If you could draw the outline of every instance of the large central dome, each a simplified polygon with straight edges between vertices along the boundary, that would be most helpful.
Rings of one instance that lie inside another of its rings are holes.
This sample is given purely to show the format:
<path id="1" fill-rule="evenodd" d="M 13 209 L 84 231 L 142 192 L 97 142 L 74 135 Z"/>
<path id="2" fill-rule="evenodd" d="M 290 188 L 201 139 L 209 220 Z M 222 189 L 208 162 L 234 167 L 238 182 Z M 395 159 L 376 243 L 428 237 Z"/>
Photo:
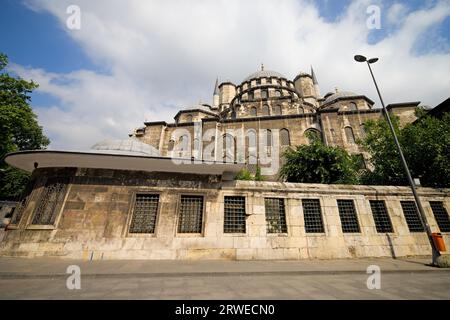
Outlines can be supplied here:
<path id="1" fill-rule="evenodd" d="M 250 75 L 243 80 L 243 82 L 250 81 L 248 80 L 254 79 L 268 77 L 275 77 L 288 79 L 285 76 L 277 72 L 269 70 L 260 70 Z"/>

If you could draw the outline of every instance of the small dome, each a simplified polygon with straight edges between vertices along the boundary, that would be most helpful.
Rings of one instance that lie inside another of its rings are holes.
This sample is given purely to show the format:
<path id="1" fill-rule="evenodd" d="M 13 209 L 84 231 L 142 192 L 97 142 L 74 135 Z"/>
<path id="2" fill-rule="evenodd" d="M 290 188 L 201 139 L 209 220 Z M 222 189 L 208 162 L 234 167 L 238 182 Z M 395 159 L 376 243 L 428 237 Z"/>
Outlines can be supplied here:
<path id="1" fill-rule="evenodd" d="M 324 102 L 326 104 L 331 102 L 339 98 L 350 97 L 359 96 L 359 95 L 353 92 L 347 91 L 338 91 L 338 92 L 331 94 L 327 93 L 329 94 L 325 95 L 326 98 Z"/>
<path id="2" fill-rule="evenodd" d="M 154 156 L 160 156 L 159 150 L 150 145 L 139 141 L 139 140 L 132 138 L 127 139 L 122 139 L 112 140 L 110 139 L 99 142 L 92 146 L 91 149 L 101 152 L 115 154 L 133 155 Z"/>
<path id="3" fill-rule="evenodd" d="M 277 72 L 268 70 L 260 70 L 250 75 L 243 80 L 243 82 L 250 81 L 248 80 L 254 79 L 266 77 L 276 77 L 288 79 L 285 76 Z"/>

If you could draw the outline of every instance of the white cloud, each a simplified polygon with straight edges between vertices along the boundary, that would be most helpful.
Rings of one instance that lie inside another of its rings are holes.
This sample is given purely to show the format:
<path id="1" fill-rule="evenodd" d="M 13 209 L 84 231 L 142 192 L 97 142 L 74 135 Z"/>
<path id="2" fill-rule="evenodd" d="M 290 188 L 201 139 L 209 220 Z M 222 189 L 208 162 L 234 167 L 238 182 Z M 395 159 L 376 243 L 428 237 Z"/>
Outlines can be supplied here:
<path id="1" fill-rule="evenodd" d="M 433 106 L 448 97 L 450 62 L 450 53 L 432 53 L 416 57 L 410 52 L 417 38 L 429 28 L 438 24 L 450 15 L 450 1 L 442 1 L 426 10 L 408 12 L 400 5 L 390 7 L 386 12 L 388 22 L 403 15 L 402 24 L 386 38 L 374 45 L 367 44 L 366 9 L 373 1 L 363 0 L 354 1 L 334 23 L 321 18 L 314 2 L 297 0 L 271 1 L 267 0 L 241 1 L 228 0 L 152 1 L 97 1 L 77 0 L 82 12 L 81 30 L 67 30 L 67 34 L 75 40 L 92 60 L 109 71 L 107 75 L 85 70 L 78 70 L 68 74 L 56 74 L 37 69 L 14 66 L 14 70 L 26 78 L 32 78 L 40 84 L 39 90 L 60 99 L 60 104 L 52 106 L 39 106 L 37 110 L 41 122 L 52 140 L 52 148 L 87 148 L 101 138 L 124 137 L 145 120 L 162 120 L 171 121 L 178 108 L 201 101 L 210 102 L 215 77 L 237 83 L 258 68 L 263 61 L 267 69 L 277 70 L 292 79 L 301 70 L 308 71 L 310 64 L 314 66 L 323 94 L 337 87 L 366 94 L 374 101 L 378 100 L 366 67 L 353 61 L 353 55 L 359 53 L 380 57 L 380 62 L 373 66 L 387 103 L 418 100 Z M 62 29 L 66 24 L 66 9 L 73 1 L 30 0 L 29 5 L 35 10 L 48 11 L 59 19 Z"/>

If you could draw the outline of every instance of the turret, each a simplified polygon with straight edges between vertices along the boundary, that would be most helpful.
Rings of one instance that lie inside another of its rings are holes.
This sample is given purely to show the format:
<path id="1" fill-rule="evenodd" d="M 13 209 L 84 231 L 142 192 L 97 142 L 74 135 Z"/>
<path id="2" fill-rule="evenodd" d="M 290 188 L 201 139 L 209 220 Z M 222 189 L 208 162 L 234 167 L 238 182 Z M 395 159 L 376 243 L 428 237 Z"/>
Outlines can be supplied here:
<path id="1" fill-rule="evenodd" d="M 294 85 L 296 90 L 304 100 L 316 106 L 317 108 L 319 105 L 317 99 L 317 97 L 314 83 L 312 75 L 308 74 L 309 73 L 300 72 L 294 79 Z"/>
<path id="2" fill-rule="evenodd" d="M 219 85 L 220 95 L 219 101 L 220 111 L 221 111 L 229 105 L 236 94 L 236 85 L 230 82 L 224 82 Z"/>

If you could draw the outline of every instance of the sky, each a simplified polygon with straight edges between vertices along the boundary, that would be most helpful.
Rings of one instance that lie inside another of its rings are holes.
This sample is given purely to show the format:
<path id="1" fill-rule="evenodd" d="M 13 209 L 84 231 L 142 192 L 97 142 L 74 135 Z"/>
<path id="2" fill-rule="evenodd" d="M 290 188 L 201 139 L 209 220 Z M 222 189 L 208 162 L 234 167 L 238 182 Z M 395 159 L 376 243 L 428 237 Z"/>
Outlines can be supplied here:
<path id="1" fill-rule="evenodd" d="M 366 66 L 355 62 L 352 56 L 360 54 L 381 59 L 373 67 L 386 104 L 419 100 L 424 105 L 433 107 L 450 96 L 450 0 L 414 0 L 410 1 L 380 0 L 188 0 L 121 0 L 0 0 L 0 51 L 8 55 L 10 62 L 8 73 L 39 83 L 39 87 L 32 95 L 32 106 L 45 133 L 51 140 L 50 149 L 76 150 L 89 148 L 99 140 L 125 138 L 145 121 L 172 121 L 178 110 L 200 103 L 211 103 L 215 79 L 240 84 L 246 76 L 258 70 L 263 62 L 266 70 L 274 70 L 292 79 L 300 72 L 308 72 L 313 65 L 323 95 L 337 88 L 367 95 L 379 107 L 379 101 Z M 80 12 L 79 20 L 74 19 L 73 11 L 67 9 L 75 4 Z M 79 22 L 79 28 L 73 28 L 75 22 Z"/>

